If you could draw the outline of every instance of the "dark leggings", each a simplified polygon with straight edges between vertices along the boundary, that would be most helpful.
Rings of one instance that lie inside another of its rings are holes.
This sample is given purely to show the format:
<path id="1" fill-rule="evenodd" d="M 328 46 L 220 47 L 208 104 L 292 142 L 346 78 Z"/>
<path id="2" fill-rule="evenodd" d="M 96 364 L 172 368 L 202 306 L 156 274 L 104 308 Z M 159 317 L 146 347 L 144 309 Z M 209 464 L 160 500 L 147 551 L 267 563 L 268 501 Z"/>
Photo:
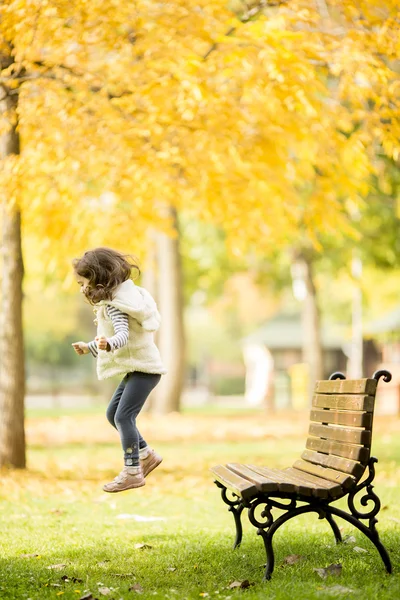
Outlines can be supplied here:
<path id="1" fill-rule="evenodd" d="M 161 374 L 150 374 L 139 372 L 131 372 L 126 375 L 115 391 L 107 409 L 106 415 L 109 422 L 118 430 L 124 452 L 124 464 L 127 466 L 139 466 L 139 448 L 144 448 L 147 444 L 139 432 L 136 426 L 136 417 L 140 412 L 148 396 L 152 390 L 159 382 L 161 378 Z"/>

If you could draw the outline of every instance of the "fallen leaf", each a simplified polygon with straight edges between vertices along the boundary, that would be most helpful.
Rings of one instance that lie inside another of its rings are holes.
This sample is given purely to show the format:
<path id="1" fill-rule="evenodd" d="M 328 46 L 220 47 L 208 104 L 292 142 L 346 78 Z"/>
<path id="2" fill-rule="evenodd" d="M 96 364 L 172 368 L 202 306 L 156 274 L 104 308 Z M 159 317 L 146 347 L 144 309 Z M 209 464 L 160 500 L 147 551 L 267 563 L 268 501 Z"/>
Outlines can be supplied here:
<path id="1" fill-rule="evenodd" d="M 96 598 L 89 592 L 89 593 L 81 597 L 79 600 L 99 600 Z"/>
<path id="2" fill-rule="evenodd" d="M 356 543 L 356 538 L 354 536 L 350 535 L 348 536 L 347 536 L 343 539 L 343 543 L 347 544 L 351 544 Z"/>
<path id="3" fill-rule="evenodd" d="M 361 547 L 356 546 L 353 548 L 353 552 L 354 551 L 358 553 L 368 553 L 368 550 L 365 549 Z"/>
<path id="4" fill-rule="evenodd" d="M 36 558 L 40 556 L 41 555 L 33 553 L 31 554 L 21 554 L 20 557 L 23 558 Z"/>
<path id="5" fill-rule="evenodd" d="M 315 568 L 313 569 L 320 577 L 324 579 L 329 575 L 340 576 L 342 571 L 342 566 L 339 562 L 338 564 L 332 564 L 325 568 Z"/>
<path id="6" fill-rule="evenodd" d="M 59 564 L 58 564 L 47 566 L 47 569 L 61 570 L 65 568 L 68 565 L 61 563 Z"/>
<path id="7" fill-rule="evenodd" d="M 137 549 L 143 550 L 146 549 L 151 549 L 152 547 L 152 546 L 145 543 L 136 543 L 135 545 L 134 543 L 134 548 Z"/>
<path id="8" fill-rule="evenodd" d="M 244 580 L 242 581 L 235 581 L 228 585 L 228 589 L 233 589 L 237 588 L 242 589 L 246 589 L 253 585 L 254 585 L 254 583 L 250 583 L 249 580 Z"/>
<path id="9" fill-rule="evenodd" d="M 110 594 L 111 592 L 111 590 L 107 587 L 99 587 L 98 590 L 99 593 L 105 596 Z"/>
<path id="10" fill-rule="evenodd" d="M 240 588 L 242 582 L 236 581 L 232 582 L 232 583 L 228 585 L 228 589 Z"/>
<path id="11" fill-rule="evenodd" d="M 168 571 L 173 572 L 177 570 L 177 568 L 175 567 L 168 567 L 167 569 Z"/>
<path id="12" fill-rule="evenodd" d="M 327 577 L 327 574 L 326 569 L 322 568 L 314 568 L 313 571 L 315 572 L 323 579 Z"/>
<path id="13" fill-rule="evenodd" d="M 140 584 L 136 583 L 129 587 L 129 591 L 135 591 L 135 592 L 140 594 L 143 593 L 143 588 Z"/>
<path id="14" fill-rule="evenodd" d="M 304 559 L 304 557 L 300 555 L 292 554 L 294 555 L 290 555 L 286 556 L 283 562 L 283 564 L 286 564 L 291 565 L 296 563 Z"/>

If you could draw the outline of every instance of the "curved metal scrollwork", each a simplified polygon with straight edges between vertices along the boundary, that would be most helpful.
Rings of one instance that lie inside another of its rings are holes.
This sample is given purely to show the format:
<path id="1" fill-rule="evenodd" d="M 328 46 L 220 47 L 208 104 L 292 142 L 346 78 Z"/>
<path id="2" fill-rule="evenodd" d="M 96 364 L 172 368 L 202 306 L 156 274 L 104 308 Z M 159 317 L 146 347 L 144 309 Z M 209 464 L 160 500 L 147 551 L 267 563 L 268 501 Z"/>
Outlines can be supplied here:
<path id="1" fill-rule="evenodd" d="M 251 523 L 256 527 L 260 529 L 267 529 L 272 525 L 274 521 L 272 513 L 272 508 L 277 508 L 282 510 L 291 511 L 297 508 L 297 503 L 295 498 L 291 498 L 289 503 L 284 503 L 274 499 L 266 497 L 260 497 L 251 503 L 249 508 L 248 517 Z M 260 505 L 265 505 L 265 506 L 261 513 L 261 520 L 254 515 L 256 510 Z"/>
<path id="2" fill-rule="evenodd" d="M 392 378 L 392 376 L 390 372 L 386 370 L 378 370 L 373 374 L 372 378 L 375 379 L 377 380 L 375 381 L 379 381 L 380 377 L 384 377 L 383 378 L 385 382 L 390 382 Z"/>
<path id="3" fill-rule="evenodd" d="M 359 519 L 369 519 L 369 527 L 372 529 L 377 521 L 375 517 L 379 512 L 381 505 L 379 497 L 372 491 L 374 486 L 371 483 L 375 476 L 375 471 L 374 464 L 379 461 L 374 457 L 371 457 L 368 464 L 369 474 L 367 478 L 350 492 L 348 496 L 348 505 L 352 515 Z M 374 505 L 366 512 L 361 512 L 355 508 L 354 501 L 356 495 L 365 488 L 365 493 L 359 500 L 360 504 L 366 507 L 371 501 Z"/>
<path id="4" fill-rule="evenodd" d="M 271 511 L 272 507 L 270 501 L 264 498 L 260 498 L 250 504 L 251 505 L 248 514 L 249 521 L 256 527 L 260 529 L 264 529 L 270 527 L 273 522 L 273 517 Z M 262 521 L 258 519 L 255 515 L 255 511 L 257 507 L 264 504 L 265 506 L 261 513 Z"/>
<path id="5" fill-rule="evenodd" d="M 329 380 L 333 380 L 338 379 L 344 380 L 346 379 L 345 375 L 341 372 L 335 372 L 330 375 Z"/>
<path id="6" fill-rule="evenodd" d="M 231 492 L 224 486 L 219 482 L 215 480 L 215 484 L 221 489 L 221 496 L 224 502 L 228 505 L 232 507 L 238 506 L 241 502 L 241 501 L 240 497 L 235 494 L 236 493 Z M 228 492 L 232 496 L 230 499 L 228 496 Z"/>
<path id="7" fill-rule="evenodd" d="M 241 499 L 235 494 L 225 488 L 221 490 L 221 494 L 224 502 L 227 504 L 232 507 L 237 506 L 241 503 Z M 230 499 L 228 496 L 228 492 L 232 496 Z"/>
<path id="8" fill-rule="evenodd" d="M 330 381 L 332 381 L 332 379 L 346 379 L 346 375 L 340 371 L 335 371 L 329 378 Z"/>

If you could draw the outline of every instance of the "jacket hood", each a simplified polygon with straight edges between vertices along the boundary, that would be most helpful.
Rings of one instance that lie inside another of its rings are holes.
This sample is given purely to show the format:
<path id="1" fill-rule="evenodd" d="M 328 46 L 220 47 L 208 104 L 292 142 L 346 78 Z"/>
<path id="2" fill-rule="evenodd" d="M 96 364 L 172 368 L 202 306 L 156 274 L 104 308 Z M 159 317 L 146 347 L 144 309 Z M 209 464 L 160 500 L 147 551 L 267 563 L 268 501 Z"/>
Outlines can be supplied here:
<path id="1" fill-rule="evenodd" d="M 116 290 L 113 299 L 109 301 L 101 301 L 96 305 L 101 305 L 108 304 L 117 308 L 139 322 L 143 329 L 147 331 L 156 331 L 159 327 L 161 322 L 161 318 L 155 301 L 149 292 L 143 288 L 135 285 L 133 281 L 129 279 L 121 284 Z"/>

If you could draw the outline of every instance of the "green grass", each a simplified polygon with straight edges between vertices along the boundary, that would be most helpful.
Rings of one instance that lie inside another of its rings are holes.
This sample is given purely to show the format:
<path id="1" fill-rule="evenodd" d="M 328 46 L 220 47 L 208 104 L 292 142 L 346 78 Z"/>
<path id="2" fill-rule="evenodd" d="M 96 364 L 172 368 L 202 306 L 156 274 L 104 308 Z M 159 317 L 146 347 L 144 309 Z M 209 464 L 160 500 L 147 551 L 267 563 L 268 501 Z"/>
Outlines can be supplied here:
<path id="1" fill-rule="evenodd" d="M 101 492 L 101 484 L 116 475 L 119 468 L 120 450 L 116 440 L 93 441 L 91 431 L 84 443 L 59 443 L 56 439 L 45 444 L 31 435 L 28 471 L 2 472 L 0 515 L 1 523 L 0 549 L 1 559 L 0 599 L 78 599 L 91 592 L 93 598 L 118 600 L 131 598 L 212 599 L 264 598 L 306 600 L 334 598 L 394 600 L 400 598 L 399 551 L 400 527 L 400 436 L 376 431 L 374 453 L 379 457 L 375 490 L 383 502 L 378 527 L 382 540 L 390 552 L 394 568 L 393 576 L 387 576 L 377 551 L 370 542 L 344 521 L 342 535 L 354 535 L 356 543 L 335 546 L 330 526 L 313 514 L 298 517 L 281 528 L 274 538 L 276 566 L 271 582 L 261 583 L 265 556 L 262 541 L 244 517 L 244 539 L 241 547 L 232 552 L 234 533 L 233 517 L 222 502 L 208 469 L 211 465 L 229 460 L 262 462 L 271 466 L 288 466 L 302 449 L 303 439 L 298 436 L 267 438 L 263 441 L 255 440 L 249 427 L 238 442 L 227 439 L 174 440 L 175 432 L 155 445 L 165 458 L 161 467 L 150 476 L 144 488 L 113 495 Z M 342 563 L 342 574 L 322 580 L 314 570 L 333 563 Z M 245 590 L 229 589 L 231 582 L 249 580 L 252 586 Z M 302 555 L 302 560 L 292 565 L 283 564 L 285 557 L 291 554 Z M 196 416 L 182 418 L 181 426 L 196 426 Z M 135 584 L 141 585 L 142 594 L 129 589 Z M 354 545 L 366 549 L 366 553 L 355 553 Z M 74 422 L 79 429 L 81 416 L 77 414 Z M 149 521 L 134 520 L 138 518 L 163 518 Z M 135 548 L 135 544 L 147 544 L 150 548 Z M 48 418 L 50 431 L 55 422 Z M 35 419 L 29 423 L 34 432 Z M 215 418 L 210 416 L 210 428 Z"/>

